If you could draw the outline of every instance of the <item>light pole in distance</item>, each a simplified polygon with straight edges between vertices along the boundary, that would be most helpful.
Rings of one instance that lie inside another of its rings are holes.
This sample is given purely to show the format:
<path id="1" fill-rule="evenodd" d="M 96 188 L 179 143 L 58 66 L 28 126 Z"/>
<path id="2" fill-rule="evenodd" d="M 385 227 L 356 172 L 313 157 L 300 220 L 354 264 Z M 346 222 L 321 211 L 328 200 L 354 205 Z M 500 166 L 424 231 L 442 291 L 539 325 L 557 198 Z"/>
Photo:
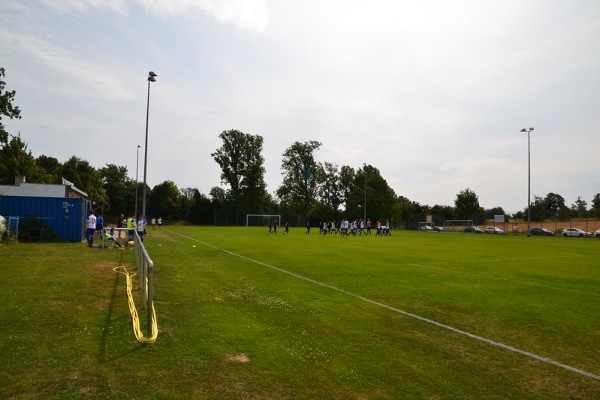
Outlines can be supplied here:
<path id="1" fill-rule="evenodd" d="M 136 169 L 135 188 L 135 218 L 137 218 L 138 196 L 138 176 L 139 156 L 139 149 L 142 147 L 139 145 L 137 145 L 136 165 Z"/>
<path id="2" fill-rule="evenodd" d="M 156 75 L 153 71 L 149 71 L 147 80 L 148 82 L 147 108 L 146 125 L 144 154 L 145 152 L 144 161 L 144 166 L 143 189 L 143 194 L 142 215 L 146 215 L 146 190 L 147 168 L 148 141 L 148 130 L 149 110 L 150 88 L 150 83 L 156 81 Z"/>
<path id="3" fill-rule="evenodd" d="M 525 128 L 521 129 L 521 132 L 525 132 L 527 133 L 528 145 L 528 208 L 527 223 L 528 221 L 527 228 L 527 235 L 529 238 L 530 234 L 531 211 L 531 205 L 530 190 L 531 186 L 530 169 L 530 132 L 534 130 L 534 129 L 535 128 L 531 127 L 529 129 Z"/>

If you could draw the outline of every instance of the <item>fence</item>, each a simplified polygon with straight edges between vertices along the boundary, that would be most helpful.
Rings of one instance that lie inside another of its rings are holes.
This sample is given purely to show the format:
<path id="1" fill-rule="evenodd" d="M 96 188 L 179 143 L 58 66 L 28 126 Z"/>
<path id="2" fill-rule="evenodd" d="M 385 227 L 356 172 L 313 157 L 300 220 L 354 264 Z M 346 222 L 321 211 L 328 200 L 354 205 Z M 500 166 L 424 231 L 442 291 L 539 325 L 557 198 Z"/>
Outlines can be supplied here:
<path id="1" fill-rule="evenodd" d="M 147 316 L 146 337 L 142 333 L 139 324 L 139 318 L 131 293 L 132 288 L 131 277 L 127 271 L 122 272 L 127 278 L 127 286 L 129 306 L 134 326 L 134 333 L 138 341 L 145 343 L 153 343 L 156 339 L 158 332 L 155 312 L 153 304 L 153 263 L 146 250 L 142 240 L 135 229 L 133 231 L 133 244 L 137 273 L 142 294 L 142 303 L 147 312 Z M 130 229 L 126 228 L 111 228 L 118 233 L 125 232 L 125 236 L 124 240 L 127 242 Z M 102 240 L 102 246 L 105 246 L 105 240 Z M 119 240 L 121 235 L 116 236 Z"/>
<path id="2" fill-rule="evenodd" d="M 140 287 L 142 294 L 143 304 L 147 311 L 147 338 L 155 337 L 154 327 L 156 323 L 154 314 L 153 297 L 153 262 L 150 258 L 137 231 L 134 231 L 134 246 L 136 263 L 138 271 L 138 276 L 140 280 Z"/>

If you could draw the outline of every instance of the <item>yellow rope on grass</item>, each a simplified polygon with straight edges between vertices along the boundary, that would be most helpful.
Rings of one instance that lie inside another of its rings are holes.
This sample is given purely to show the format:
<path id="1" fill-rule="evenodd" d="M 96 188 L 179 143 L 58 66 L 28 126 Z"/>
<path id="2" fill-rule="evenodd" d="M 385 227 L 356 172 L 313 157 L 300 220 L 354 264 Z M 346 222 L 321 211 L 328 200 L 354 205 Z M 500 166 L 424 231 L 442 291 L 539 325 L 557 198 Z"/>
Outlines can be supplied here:
<path id="1" fill-rule="evenodd" d="M 137 340 L 142 343 L 155 343 L 158 333 L 157 323 L 154 305 L 151 303 L 152 311 L 152 333 L 151 337 L 145 337 L 140 327 L 138 313 L 133 299 L 132 290 L 132 277 L 138 274 L 136 273 L 130 274 L 127 270 L 125 266 L 120 266 L 113 269 L 115 272 L 123 274 L 126 276 L 127 287 L 128 303 L 133 325 L 134 334 Z"/>

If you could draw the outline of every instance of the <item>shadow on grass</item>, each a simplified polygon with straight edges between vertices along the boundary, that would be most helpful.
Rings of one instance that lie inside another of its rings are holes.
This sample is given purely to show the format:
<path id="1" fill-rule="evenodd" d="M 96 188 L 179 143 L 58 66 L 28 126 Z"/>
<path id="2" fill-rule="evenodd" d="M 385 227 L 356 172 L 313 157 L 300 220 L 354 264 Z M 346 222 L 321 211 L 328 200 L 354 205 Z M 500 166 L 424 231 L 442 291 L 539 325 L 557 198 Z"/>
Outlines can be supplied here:
<path id="1" fill-rule="evenodd" d="M 99 344 L 98 358 L 98 362 L 101 363 L 114 360 L 137 351 L 144 347 L 144 343 L 137 346 L 108 359 L 106 357 L 107 339 L 109 332 L 110 325 L 120 320 L 131 318 L 127 315 L 119 318 L 113 319 L 114 309 L 117 297 L 118 288 L 121 274 L 115 271 L 115 277 L 113 285 L 113 289 L 104 324 Z M 119 264 L 122 264 L 123 255 L 121 253 L 121 259 Z"/>

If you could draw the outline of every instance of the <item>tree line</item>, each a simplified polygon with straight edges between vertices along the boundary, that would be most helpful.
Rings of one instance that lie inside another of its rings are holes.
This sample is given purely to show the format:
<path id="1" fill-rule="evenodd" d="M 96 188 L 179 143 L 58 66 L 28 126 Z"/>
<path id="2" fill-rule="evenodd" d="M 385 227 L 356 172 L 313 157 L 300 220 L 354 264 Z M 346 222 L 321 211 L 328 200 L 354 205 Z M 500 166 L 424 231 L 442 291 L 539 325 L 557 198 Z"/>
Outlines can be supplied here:
<path id="1" fill-rule="evenodd" d="M 221 225 L 243 225 L 247 214 L 281 214 L 283 220 L 293 225 L 315 224 L 321 221 L 338 221 L 342 218 L 350 219 L 367 217 L 373 220 L 390 220 L 397 227 L 414 229 L 431 214 L 434 223 L 440 225 L 447 219 L 472 219 L 476 224 L 505 213 L 501 206 L 486 210 L 480 206 L 477 194 L 467 187 L 457 193 L 453 206 L 441 205 L 423 205 L 395 193 L 375 166 L 366 163 L 357 168 L 328 162 L 316 162 L 315 154 L 323 144 L 313 140 L 292 143 L 283 153 L 281 167 L 282 181 L 273 194 L 268 192 L 264 178 L 263 137 L 234 130 L 226 130 L 219 135 L 222 144 L 211 155 L 221 169 L 221 185 L 213 187 L 207 195 L 194 188 L 179 188 L 174 181 L 167 180 L 151 188 L 147 186 L 147 215 L 169 220 L 183 220 L 198 224 Z M 19 108 L 13 105 L 15 91 L 5 91 L 4 68 L 0 68 L 0 185 L 14 184 L 15 176 L 26 176 L 29 183 L 60 183 L 65 178 L 87 193 L 90 198 L 107 204 L 105 215 L 131 214 L 136 209 L 141 210 L 142 199 L 139 194 L 137 208 L 135 192 L 143 193 L 143 183 L 130 179 L 127 167 L 109 164 L 97 169 L 81 158 L 73 156 L 63 163 L 48 154 L 34 157 L 20 134 L 12 135 L 5 130 L 1 117 L 21 118 Z M 580 196 L 569 208 L 562 196 L 550 192 L 546 197 L 534 196 L 531 206 L 531 220 L 600 217 L 600 192 L 593 197 L 590 209 Z M 526 209 L 508 217 L 520 218 L 527 217 Z"/>

